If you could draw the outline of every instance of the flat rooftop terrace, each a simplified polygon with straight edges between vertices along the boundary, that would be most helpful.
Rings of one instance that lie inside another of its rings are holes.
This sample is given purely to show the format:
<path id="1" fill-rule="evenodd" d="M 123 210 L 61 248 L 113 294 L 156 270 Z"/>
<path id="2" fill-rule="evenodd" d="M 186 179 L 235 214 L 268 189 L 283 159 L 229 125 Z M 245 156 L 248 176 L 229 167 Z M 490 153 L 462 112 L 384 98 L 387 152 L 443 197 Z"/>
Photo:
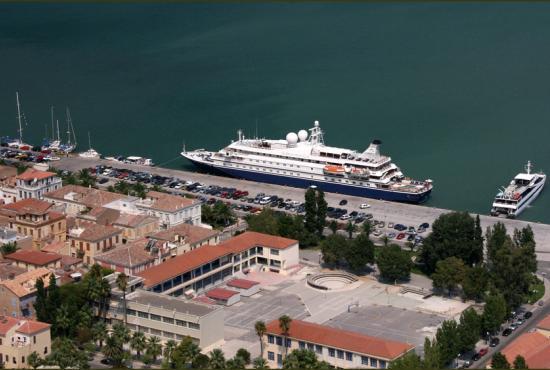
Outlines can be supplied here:
<path id="1" fill-rule="evenodd" d="M 150 292 L 139 289 L 127 296 L 127 301 L 137 303 L 148 306 L 155 307 L 178 312 L 192 315 L 200 317 L 205 316 L 214 311 L 221 309 L 220 307 L 203 304 L 183 299 Z"/>

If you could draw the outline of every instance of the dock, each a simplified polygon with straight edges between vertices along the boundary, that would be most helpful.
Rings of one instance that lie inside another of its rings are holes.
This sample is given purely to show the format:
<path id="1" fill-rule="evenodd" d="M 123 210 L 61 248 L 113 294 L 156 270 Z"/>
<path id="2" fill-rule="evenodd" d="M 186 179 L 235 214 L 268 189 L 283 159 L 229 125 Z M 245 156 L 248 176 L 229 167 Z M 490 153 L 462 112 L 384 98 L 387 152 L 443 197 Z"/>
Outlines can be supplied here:
<path id="1" fill-rule="evenodd" d="M 52 167 L 59 169 L 73 171 L 102 165 L 141 171 L 164 176 L 177 178 L 187 181 L 199 182 L 205 185 L 216 185 L 226 187 L 232 187 L 247 191 L 252 195 L 261 192 L 272 195 L 276 195 L 285 199 L 289 198 L 295 200 L 303 201 L 305 189 L 249 181 L 183 170 L 128 164 L 100 159 L 92 159 L 77 157 L 67 157 L 51 163 Z M 360 204 L 367 203 L 371 207 L 362 211 L 373 214 L 374 218 L 380 221 L 398 223 L 416 227 L 425 221 L 431 225 L 435 219 L 442 214 L 452 212 L 451 210 L 427 206 L 393 202 L 333 193 L 325 193 L 325 198 L 329 206 L 345 208 L 351 211 L 355 210 L 359 211 Z M 535 235 L 537 259 L 541 261 L 550 261 L 550 225 L 542 223 L 525 221 L 517 219 L 508 219 L 479 214 L 483 230 L 501 221 L 510 233 L 515 229 L 520 229 L 530 224 Z M 344 198 L 348 201 L 346 206 L 337 205 Z"/>

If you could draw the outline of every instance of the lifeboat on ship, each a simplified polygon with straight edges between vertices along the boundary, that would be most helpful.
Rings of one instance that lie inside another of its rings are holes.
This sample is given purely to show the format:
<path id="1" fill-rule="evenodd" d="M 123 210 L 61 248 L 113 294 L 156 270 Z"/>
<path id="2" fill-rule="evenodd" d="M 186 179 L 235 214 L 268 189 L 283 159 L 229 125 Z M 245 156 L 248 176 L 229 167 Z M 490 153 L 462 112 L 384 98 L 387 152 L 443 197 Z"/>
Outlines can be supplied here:
<path id="1" fill-rule="evenodd" d="M 351 167 L 346 168 L 346 172 L 347 172 L 349 177 L 351 178 L 364 179 L 368 179 L 370 174 L 369 170 L 366 168 L 359 168 L 351 166 Z"/>
<path id="2" fill-rule="evenodd" d="M 327 165 L 323 167 L 323 172 L 325 175 L 338 176 L 344 176 L 345 172 L 345 170 L 343 166 L 333 165 Z"/>

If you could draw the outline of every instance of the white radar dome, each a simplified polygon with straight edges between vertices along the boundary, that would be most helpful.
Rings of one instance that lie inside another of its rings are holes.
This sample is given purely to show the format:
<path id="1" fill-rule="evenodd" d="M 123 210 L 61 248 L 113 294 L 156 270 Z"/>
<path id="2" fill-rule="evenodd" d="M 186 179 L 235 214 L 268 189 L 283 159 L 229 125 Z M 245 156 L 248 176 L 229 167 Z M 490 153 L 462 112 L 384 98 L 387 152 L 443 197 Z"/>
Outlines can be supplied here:
<path id="1" fill-rule="evenodd" d="M 317 119 L 315 122 L 314 120 L 314 125 L 315 127 L 319 127 L 319 122 Z"/>
<path id="2" fill-rule="evenodd" d="M 297 143 L 298 141 L 298 136 L 296 133 L 292 132 L 291 132 L 286 135 L 286 140 L 288 144 L 293 145 Z"/>
<path id="3" fill-rule="evenodd" d="M 308 132 L 305 130 L 300 130 L 298 133 L 298 137 L 300 141 L 304 141 L 306 140 L 308 136 Z"/>

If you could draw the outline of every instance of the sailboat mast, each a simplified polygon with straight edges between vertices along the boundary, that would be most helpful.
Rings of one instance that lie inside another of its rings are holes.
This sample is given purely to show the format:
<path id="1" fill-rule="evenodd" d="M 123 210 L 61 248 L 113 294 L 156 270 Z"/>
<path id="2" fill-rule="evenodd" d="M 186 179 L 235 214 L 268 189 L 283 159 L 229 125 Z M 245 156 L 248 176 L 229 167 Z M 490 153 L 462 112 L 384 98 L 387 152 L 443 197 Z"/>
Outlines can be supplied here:
<path id="1" fill-rule="evenodd" d="M 17 91 L 16 94 L 17 107 L 18 115 L 19 133 L 19 140 L 21 144 L 23 142 L 22 133 L 23 132 L 21 118 L 21 113 L 20 106 L 19 95 Z"/>
<path id="2" fill-rule="evenodd" d="M 71 143 L 70 128 L 69 110 L 68 106 L 66 109 L 67 131 L 67 143 L 70 147 Z"/>
<path id="3" fill-rule="evenodd" d="M 55 137 L 54 119 L 54 107 L 52 104 L 51 109 L 51 132 L 52 136 L 51 139 L 53 140 L 55 139 L 54 135 Z"/>
<path id="4" fill-rule="evenodd" d="M 60 143 L 60 133 L 59 124 L 59 120 L 56 120 L 57 130 L 57 139 Z"/>
<path id="5" fill-rule="evenodd" d="M 77 145 L 76 134 L 75 136 L 74 128 L 71 117 L 69 107 L 67 107 L 67 118 L 70 132 L 69 135 L 72 134 L 74 144 L 75 148 Z M 70 141 L 69 139 L 69 143 L 70 145 Z"/>
<path id="6" fill-rule="evenodd" d="M 88 130 L 88 137 L 89 145 L 89 149 L 91 149 L 91 144 L 90 133 Z"/>

